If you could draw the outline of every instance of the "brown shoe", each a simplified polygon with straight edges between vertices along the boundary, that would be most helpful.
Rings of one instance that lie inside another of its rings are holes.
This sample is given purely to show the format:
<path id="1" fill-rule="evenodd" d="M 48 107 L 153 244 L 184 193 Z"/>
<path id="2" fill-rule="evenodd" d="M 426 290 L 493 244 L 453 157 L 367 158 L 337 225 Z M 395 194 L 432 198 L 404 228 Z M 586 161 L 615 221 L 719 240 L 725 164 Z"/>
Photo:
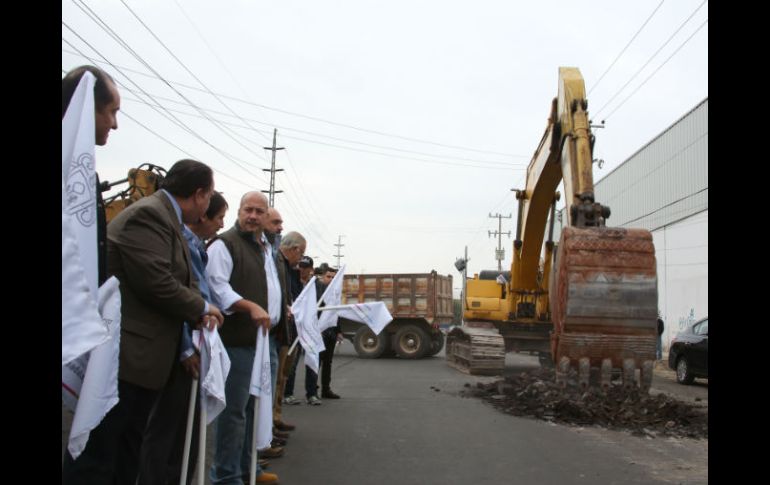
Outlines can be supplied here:
<path id="1" fill-rule="evenodd" d="M 256 483 L 263 485 L 271 485 L 279 483 L 278 478 L 276 474 L 265 472 L 263 472 L 256 476 Z"/>
<path id="2" fill-rule="evenodd" d="M 280 431 L 276 428 L 273 428 L 273 436 L 287 441 L 290 436 L 290 433 L 286 432 Z"/>
<path id="3" fill-rule="evenodd" d="M 258 456 L 262 458 L 277 458 L 283 455 L 284 449 L 281 447 L 272 447 L 267 449 L 258 451 Z"/>
<path id="4" fill-rule="evenodd" d="M 269 467 L 270 463 L 269 460 L 263 459 L 258 459 L 257 464 L 258 462 L 259 468 L 263 470 Z M 250 477 L 248 473 L 241 475 L 241 480 L 245 483 L 249 483 L 250 479 Z"/>
<path id="5" fill-rule="evenodd" d="M 295 429 L 296 427 L 295 425 L 289 424 L 282 421 L 276 421 L 278 422 L 274 422 L 274 427 L 281 431 L 291 431 Z"/>

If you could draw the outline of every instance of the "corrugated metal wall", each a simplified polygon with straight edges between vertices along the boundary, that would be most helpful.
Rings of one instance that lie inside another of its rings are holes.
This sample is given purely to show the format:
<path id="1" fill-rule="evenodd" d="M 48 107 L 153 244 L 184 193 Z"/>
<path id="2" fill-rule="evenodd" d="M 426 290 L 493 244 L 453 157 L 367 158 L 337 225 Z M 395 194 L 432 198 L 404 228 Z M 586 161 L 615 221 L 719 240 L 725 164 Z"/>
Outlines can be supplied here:
<path id="1" fill-rule="evenodd" d="M 595 185 L 596 200 L 610 207 L 612 212 L 607 225 L 617 227 L 641 227 L 652 231 L 702 211 L 708 208 L 708 98 L 660 135 L 638 151 Z"/>
<path id="2" fill-rule="evenodd" d="M 698 105 L 602 179 L 595 183 L 595 200 L 611 208 L 611 215 L 607 222 L 610 227 L 640 227 L 652 231 L 708 209 L 708 97 Z M 556 219 L 554 240 L 558 240 L 560 233 L 560 222 Z"/>

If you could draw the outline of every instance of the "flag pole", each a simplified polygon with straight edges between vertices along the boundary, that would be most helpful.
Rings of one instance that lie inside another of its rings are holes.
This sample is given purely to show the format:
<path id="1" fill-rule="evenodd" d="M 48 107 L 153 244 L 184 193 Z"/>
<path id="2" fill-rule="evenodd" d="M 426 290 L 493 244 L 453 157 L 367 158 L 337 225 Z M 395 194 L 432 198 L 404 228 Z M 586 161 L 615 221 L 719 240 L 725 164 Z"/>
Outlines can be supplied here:
<path id="1" fill-rule="evenodd" d="M 257 458 L 258 450 L 256 449 L 257 437 L 258 410 L 258 406 L 260 397 L 255 396 L 254 401 L 254 414 L 252 434 L 251 453 L 250 478 L 250 485 L 256 485 L 256 474 Z"/>
<path id="2" fill-rule="evenodd" d="M 188 408 L 188 416 L 187 423 L 184 446 L 182 465 L 180 477 L 180 485 L 186 485 L 187 481 L 187 475 L 189 460 L 189 454 L 191 445 L 191 441 L 196 399 L 198 383 L 198 379 L 192 379 L 190 398 Z"/>
<path id="3" fill-rule="evenodd" d="M 319 306 L 318 311 L 337 310 L 350 308 L 356 305 L 354 304 L 347 304 L 345 305 L 328 306 L 320 307 Z"/>
<path id="4" fill-rule="evenodd" d="M 205 485 L 205 475 L 206 477 L 205 468 L 206 446 L 207 424 L 207 410 L 204 402 L 201 399 L 200 412 L 200 424 L 198 448 L 198 464 L 197 471 L 198 485 Z"/>

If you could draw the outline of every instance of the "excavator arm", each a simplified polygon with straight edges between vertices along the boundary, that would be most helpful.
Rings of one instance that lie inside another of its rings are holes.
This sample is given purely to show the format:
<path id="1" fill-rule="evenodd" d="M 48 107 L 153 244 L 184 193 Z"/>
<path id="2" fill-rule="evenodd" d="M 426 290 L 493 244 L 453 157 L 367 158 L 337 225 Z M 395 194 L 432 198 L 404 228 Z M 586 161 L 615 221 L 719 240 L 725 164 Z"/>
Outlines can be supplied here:
<path id="1" fill-rule="evenodd" d="M 166 170 L 161 167 L 149 163 L 145 163 L 136 168 L 129 169 L 127 178 L 112 182 L 105 181 L 100 184 L 99 191 L 105 192 L 121 184 L 128 183 L 127 187 L 116 194 L 104 199 L 106 219 L 108 223 L 118 214 L 124 209 L 134 202 L 153 193 L 158 190 L 166 174 Z"/>
<path id="2" fill-rule="evenodd" d="M 655 255 L 651 233 L 642 229 L 608 228 L 606 222 L 611 210 L 595 200 L 592 168 L 594 139 L 590 129 L 583 78 L 577 68 L 560 67 L 558 96 L 553 100 L 546 129 L 528 167 L 525 188 L 516 191 L 518 206 L 517 236 L 514 242 L 510 281 L 495 310 L 494 283 L 475 278 L 468 282 L 465 317 L 469 322 L 447 341 L 447 358 L 453 366 L 472 373 L 477 370 L 502 370 L 504 346 L 496 337 L 497 332 L 505 341 L 505 350 L 521 348 L 518 341 L 526 341 L 531 350 L 538 336 L 530 330 L 545 323 L 552 324 L 548 342 L 552 358 L 558 363 L 557 376 L 564 378 L 572 365 L 577 367 L 581 384 L 589 385 L 590 368 L 600 368 L 601 383 L 609 385 L 612 368 L 622 368 L 625 381 L 632 386 L 635 369 L 641 368 L 641 387 L 650 388 L 655 348 L 655 327 L 657 312 L 657 285 Z M 555 205 L 561 195 L 555 190 L 563 183 L 567 219 L 557 247 L 553 240 Z"/>

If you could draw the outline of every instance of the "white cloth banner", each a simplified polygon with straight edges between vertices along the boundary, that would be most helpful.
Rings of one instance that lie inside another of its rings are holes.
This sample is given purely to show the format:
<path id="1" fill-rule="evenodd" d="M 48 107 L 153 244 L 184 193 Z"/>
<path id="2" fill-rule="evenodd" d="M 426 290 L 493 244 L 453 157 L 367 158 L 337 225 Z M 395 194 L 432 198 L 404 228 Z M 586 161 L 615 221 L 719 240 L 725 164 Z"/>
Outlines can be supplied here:
<path id="1" fill-rule="evenodd" d="M 345 308 L 323 311 L 322 315 L 327 314 L 335 314 L 336 316 L 366 324 L 377 336 L 393 318 L 384 302 L 368 302 L 366 303 L 345 305 Z"/>
<path id="2" fill-rule="evenodd" d="M 273 402 L 273 398 L 271 386 L 271 376 L 270 355 L 268 337 L 262 328 L 258 326 L 257 333 L 256 352 L 252 372 L 250 386 L 250 394 L 259 399 L 257 412 L 254 418 L 257 420 L 257 431 L 256 444 L 255 448 L 258 450 L 269 448 L 273 437 L 272 430 L 273 422 L 272 418 Z"/>
<path id="3" fill-rule="evenodd" d="M 193 342 L 200 352 L 201 363 L 200 368 L 200 397 L 201 405 L 206 409 L 206 425 L 210 424 L 226 406 L 225 391 L 225 382 L 231 366 L 231 362 L 215 326 L 214 330 L 193 330 L 192 335 Z"/>
<path id="4" fill-rule="evenodd" d="M 319 367 L 319 353 L 325 349 L 317 315 L 318 307 L 315 280 L 315 275 L 305 286 L 300 294 L 294 302 L 291 309 L 296 325 L 299 341 L 305 351 L 305 364 L 318 373 Z"/>
<path id="5" fill-rule="evenodd" d="M 109 331 L 107 341 L 95 348 L 89 353 L 62 367 L 62 397 L 66 405 L 75 412 L 69 436 L 68 449 L 73 458 L 77 458 L 85 447 L 91 430 L 95 428 L 109 411 L 119 400 L 117 384 L 119 360 L 121 305 L 119 282 L 115 277 L 111 277 L 98 290 L 99 304 L 98 308 L 103 320 L 103 324 Z"/>
<path id="6" fill-rule="evenodd" d="M 342 304 L 342 298 L 343 282 L 345 270 L 345 265 L 343 265 L 337 272 L 319 300 L 319 305 L 322 300 L 327 306 L 336 306 Z M 333 312 L 323 312 L 319 318 L 319 327 L 320 331 L 333 327 L 337 325 L 337 315 Z"/>
<path id="7" fill-rule="evenodd" d="M 94 149 L 95 141 L 94 107 L 93 88 L 96 78 L 86 71 L 74 93 L 62 122 L 62 366 L 108 340 L 109 329 L 103 324 L 97 306 L 98 265 L 97 250 L 96 179 Z"/>

